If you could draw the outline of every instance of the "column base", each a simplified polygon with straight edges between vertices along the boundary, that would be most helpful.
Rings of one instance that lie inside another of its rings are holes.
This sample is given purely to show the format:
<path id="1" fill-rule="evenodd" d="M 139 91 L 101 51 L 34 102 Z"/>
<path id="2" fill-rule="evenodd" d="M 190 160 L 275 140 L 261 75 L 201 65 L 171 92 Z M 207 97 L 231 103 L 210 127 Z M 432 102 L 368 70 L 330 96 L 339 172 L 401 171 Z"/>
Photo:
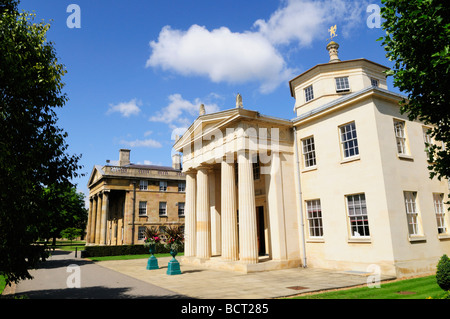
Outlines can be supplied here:
<path id="1" fill-rule="evenodd" d="M 250 264 L 240 261 L 228 261 L 223 259 L 219 256 L 208 259 L 204 259 L 196 257 L 181 257 L 181 263 L 211 269 L 224 270 L 238 272 L 246 274 L 249 273 L 265 271 L 277 270 L 301 267 L 301 259 L 289 260 L 271 260 L 266 256 L 259 257 L 258 263 L 254 264 Z"/>

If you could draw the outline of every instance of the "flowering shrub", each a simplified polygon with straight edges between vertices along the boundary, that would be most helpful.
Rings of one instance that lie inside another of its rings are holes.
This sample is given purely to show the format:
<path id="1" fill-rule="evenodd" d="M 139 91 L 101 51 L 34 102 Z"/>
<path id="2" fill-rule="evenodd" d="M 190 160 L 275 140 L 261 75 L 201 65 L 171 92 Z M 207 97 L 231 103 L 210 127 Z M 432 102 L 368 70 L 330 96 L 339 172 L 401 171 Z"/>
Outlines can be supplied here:
<path id="1" fill-rule="evenodd" d="M 179 251 L 183 246 L 184 237 L 184 233 L 183 229 L 177 226 L 169 226 L 165 229 L 165 233 L 167 237 L 167 238 L 165 242 L 165 247 L 172 250 L 176 250 Z"/>
<path id="2" fill-rule="evenodd" d="M 144 246 L 146 246 L 156 244 L 160 242 L 161 240 L 161 235 L 159 231 L 156 227 L 152 227 L 148 228 L 148 226 L 145 230 Z"/>

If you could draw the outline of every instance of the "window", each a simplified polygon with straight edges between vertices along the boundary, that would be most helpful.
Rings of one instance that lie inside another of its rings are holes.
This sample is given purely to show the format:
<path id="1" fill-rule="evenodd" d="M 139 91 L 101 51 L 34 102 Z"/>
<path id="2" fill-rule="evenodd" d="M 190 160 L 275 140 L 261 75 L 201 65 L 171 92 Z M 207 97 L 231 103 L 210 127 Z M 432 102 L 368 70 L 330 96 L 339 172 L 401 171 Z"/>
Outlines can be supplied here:
<path id="1" fill-rule="evenodd" d="M 321 204 L 319 199 L 315 200 L 312 200 L 306 201 L 307 219 L 308 219 L 309 229 L 309 236 L 312 237 L 323 237 L 323 230 L 322 219 Z"/>
<path id="2" fill-rule="evenodd" d="M 142 190 L 147 190 L 148 188 L 148 181 L 144 180 L 141 180 L 140 182 L 139 189 Z"/>
<path id="3" fill-rule="evenodd" d="M 394 128 L 397 146 L 397 147 L 398 154 L 403 154 L 403 155 L 407 154 L 406 143 L 405 127 L 405 123 L 404 121 L 394 120 Z"/>
<path id="4" fill-rule="evenodd" d="M 178 205 L 178 216 L 184 216 L 185 203 L 183 202 L 179 202 Z"/>
<path id="5" fill-rule="evenodd" d="M 309 86 L 304 89 L 305 97 L 305 101 L 307 102 L 313 99 L 314 99 L 313 88 L 311 84 L 310 86 Z"/>
<path id="6" fill-rule="evenodd" d="M 139 204 L 139 216 L 146 216 L 147 214 L 147 202 L 145 201 L 140 201 Z"/>
<path id="7" fill-rule="evenodd" d="M 260 167 L 259 156 L 256 156 L 255 162 L 253 164 L 252 162 L 253 174 L 253 179 L 255 180 L 259 180 L 260 178 Z"/>
<path id="8" fill-rule="evenodd" d="M 178 185 L 178 192 L 185 192 L 185 186 L 186 186 L 185 182 L 179 182 Z"/>
<path id="9" fill-rule="evenodd" d="M 439 234 L 443 234 L 447 233 L 447 228 L 445 211 L 444 204 L 443 200 L 444 194 L 438 194 L 434 193 L 433 196 L 434 208 L 436 216 L 437 225 L 438 231 Z"/>
<path id="10" fill-rule="evenodd" d="M 146 226 L 139 226 L 138 229 L 138 240 L 144 240 L 145 238 L 145 234 Z"/>
<path id="11" fill-rule="evenodd" d="M 405 191 L 404 194 L 405 205 L 407 217 L 409 235 L 419 235 L 418 211 L 416 200 L 417 193 L 415 192 Z"/>
<path id="12" fill-rule="evenodd" d="M 350 89 L 349 84 L 348 77 L 338 77 L 340 78 L 335 78 L 336 86 L 336 92 L 340 92 L 349 91 Z"/>
<path id="13" fill-rule="evenodd" d="M 351 123 L 350 123 L 340 127 L 341 138 L 342 150 L 344 158 L 346 158 L 354 156 L 359 155 L 359 151 L 357 139 L 356 127 L 354 122 L 353 122 Z"/>
<path id="14" fill-rule="evenodd" d="M 304 167 L 306 168 L 311 167 L 316 165 L 316 159 L 315 150 L 314 137 L 310 137 L 302 140 L 302 144 L 304 163 Z"/>
<path id="15" fill-rule="evenodd" d="M 371 86 L 376 87 L 380 86 L 379 85 L 379 83 L 378 79 L 371 78 Z"/>
<path id="16" fill-rule="evenodd" d="M 165 181 L 160 181 L 160 191 L 165 191 L 163 192 L 167 191 L 167 182 Z"/>
<path id="17" fill-rule="evenodd" d="M 366 204 L 365 194 L 347 195 L 347 204 L 348 214 L 350 225 L 351 237 L 366 237 L 370 236 L 368 218 Z"/>
<path id="18" fill-rule="evenodd" d="M 167 216 L 167 202 L 159 202 L 159 215 L 162 216 Z"/>

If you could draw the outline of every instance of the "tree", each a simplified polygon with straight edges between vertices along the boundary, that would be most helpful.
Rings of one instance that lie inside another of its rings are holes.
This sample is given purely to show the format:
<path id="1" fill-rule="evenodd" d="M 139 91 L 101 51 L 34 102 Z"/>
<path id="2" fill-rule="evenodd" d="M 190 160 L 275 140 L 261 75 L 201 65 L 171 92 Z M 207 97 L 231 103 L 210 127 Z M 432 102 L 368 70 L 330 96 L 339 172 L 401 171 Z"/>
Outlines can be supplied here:
<path id="1" fill-rule="evenodd" d="M 442 289 L 446 291 L 450 291 L 450 260 L 449 258 L 445 253 L 440 259 L 437 265 L 436 277 L 437 283 L 440 287 Z"/>
<path id="2" fill-rule="evenodd" d="M 450 36 L 450 7 L 447 0 L 382 0 L 381 17 L 385 20 L 381 26 L 386 30 L 386 36 L 381 38 L 382 44 L 387 52 L 386 56 L 395 63 L 394 68 L 386 73 L 393 76 L 394 85 L 408 94 L 408 99 L 400 102 L 400 111 L 407 114 L 410 120 L 418 120 L 434 127 L 428 132 L 435 142 L 427 147 L 430 164 L 430 177 L 450 178 Z"/>
<path id="3" fill-rule="evenodd" d="M 0 0 L 0 222 L 0 273 L 6 277 L 7 283 L 14 282 L 31 277 L 28 270 L 37 266 L 38 262 L 45 259 L 47 255 L 44 247 L 35 244 L 44 225 L 49 222 L 49 213 L 41 208 L 45 203 L 45 189 L 50 185 L 70 185 L 70 180 L 78 176 L 77 170 L 81 168 L 78 164 L 80 156 L 66 154 L 68 146 L 65 141 L 67 133 L 57 126 L 57 118 L 55 110 L 64 106 L 68 96 L 62 93 L 62 77 L 66 72 L 63 65 L 59 64 L 52 43 L 47 41 L 46 34 L 49 28 L 48 24 L 33 22 L 34 15 L 18 12 L 18 0 Z"/>
<path id="4" fill-rule="evenodd" d="M 83 230 L 78 228 L 72 227 L 70 227 L 65 229 L 60 232 L 62 238 L 64 238 L 70 240 L 72 245 L 73 238 L 74 239 L 82 235 L 83 231 Z"/>
<path id="5" fill-rule="evenodd" d="M 48 221 L 41 225 L 39 235 L 41 239 L 53 239 L 53 245 L 55 245 L 56 239 L 60 237 L 62 231 L 67 228 L 86 229 L 88 214 L 87 210 L 84 206 L 84 194 L 76 191 L 76 187 L 71 185 L 51 185 L 44 189 L 42 204 L 40 206 L 43 215 L 48 217 Z"/>

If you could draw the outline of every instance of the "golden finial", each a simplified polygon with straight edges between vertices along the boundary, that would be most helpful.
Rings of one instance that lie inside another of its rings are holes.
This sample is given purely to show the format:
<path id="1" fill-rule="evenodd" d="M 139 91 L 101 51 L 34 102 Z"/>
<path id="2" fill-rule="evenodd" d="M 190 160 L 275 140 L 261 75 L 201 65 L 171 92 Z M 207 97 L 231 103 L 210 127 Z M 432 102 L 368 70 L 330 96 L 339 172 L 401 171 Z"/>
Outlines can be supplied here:
<path id="1" fill-rule="evenodd" d="M 329 30 L 328 28 L 328 32 L 330 33 L 330 38 L 326 40 L 331 40 L 338 35 L 336 34 L 337 26 L 338 25 L 333 25 L 335 26 L 331 26 Z"/>

